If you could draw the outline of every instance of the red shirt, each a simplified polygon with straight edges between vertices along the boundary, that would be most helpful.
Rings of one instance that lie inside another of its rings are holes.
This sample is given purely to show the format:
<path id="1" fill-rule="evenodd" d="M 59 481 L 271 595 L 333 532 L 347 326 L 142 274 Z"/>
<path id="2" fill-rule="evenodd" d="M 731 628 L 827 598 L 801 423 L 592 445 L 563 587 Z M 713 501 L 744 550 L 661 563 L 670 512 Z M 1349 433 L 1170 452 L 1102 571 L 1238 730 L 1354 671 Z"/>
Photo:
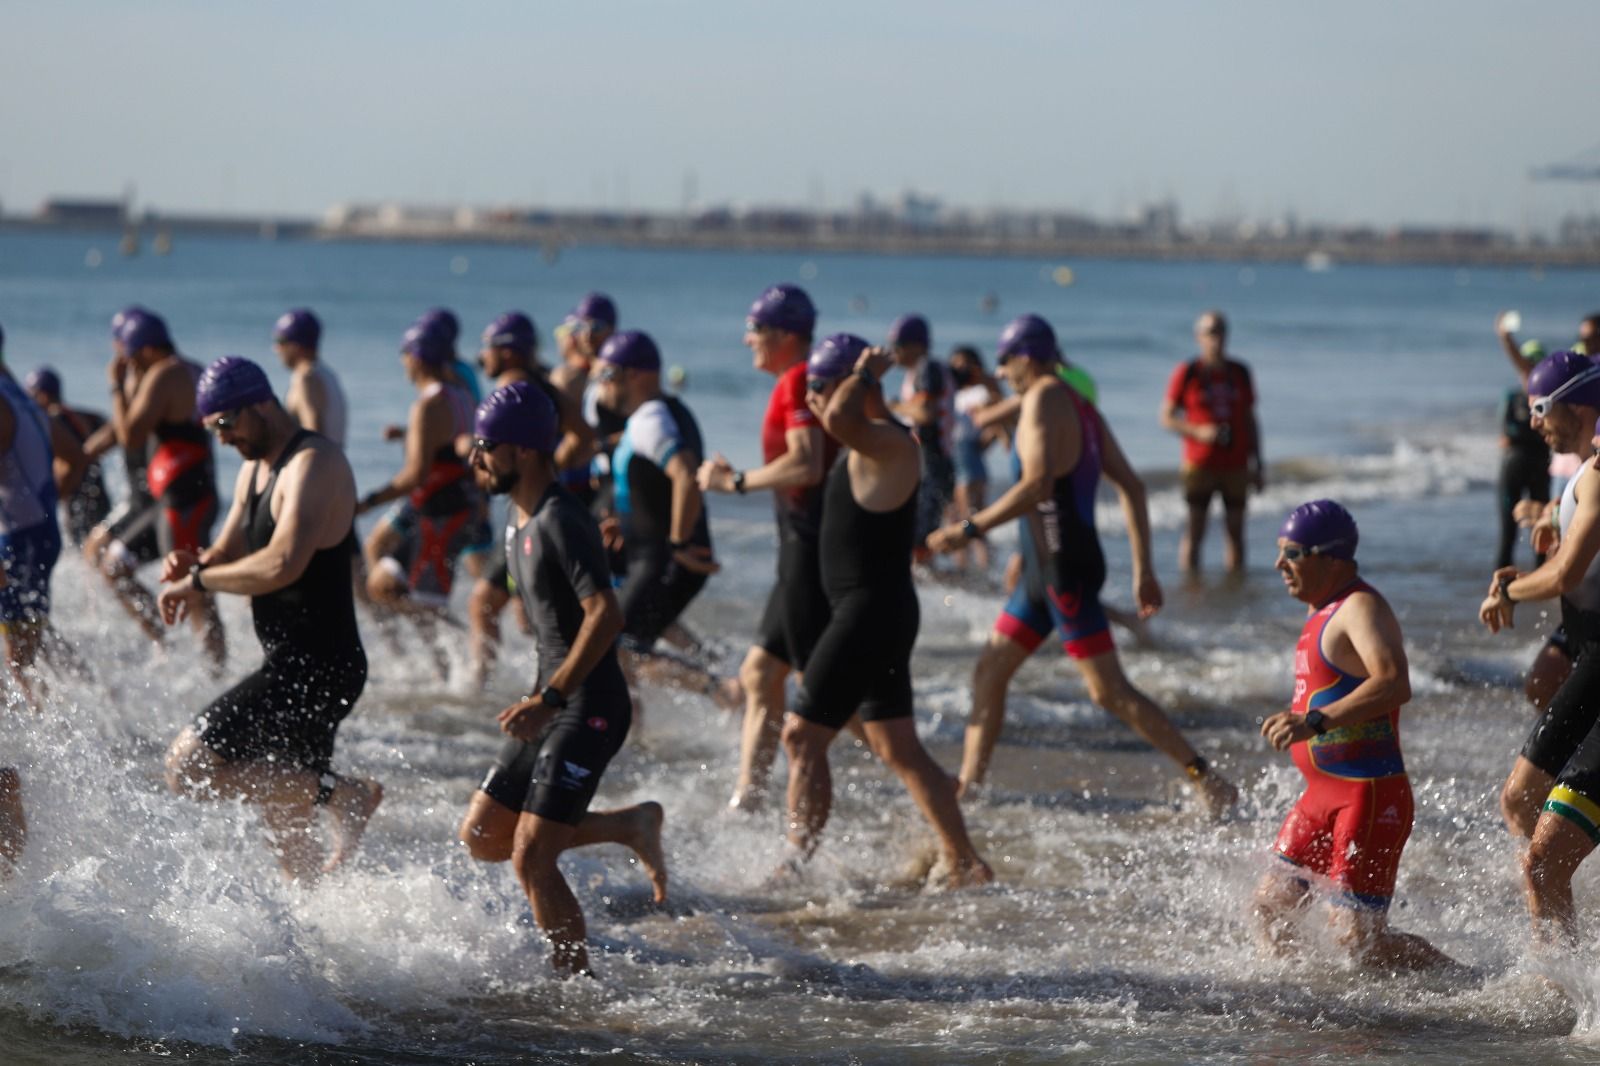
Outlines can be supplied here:
<path id="1" fill-rule="evenodd" d="M 1228 358 L 1219 369 L 1196 359 L 1179 365 L 1172 374 L 1166 393 L 1166 405 L 1178 408 L 1191 425 L 1220 425 L 1222 433 L 1214 443 L 1203 443 L 1183 437 L 1182 461 L 1185 466 L 1208 469 L 1231 470 L 1246 468 L 1253 453 L 1252 426 L 1255 398 L 1250 374 L 1245 364 Z"/>
<path id="2" fill-rule="evenodd" d="M 788 452 L 787 433 L 793 429 L 820 428 L 820 423 L 806 404 L 806 361 L 802 359 L 780 376 L 772 392 L 762 426 L 762 449 L 764 462 L 770 463 Z M 780 517 L 802 517 L 813 514 L 820 499 L 820 486 L 775 489 Z M 838 451 L 837 442 L 823 432 L 824 452 L 824 471 L 830 467 Z"/>

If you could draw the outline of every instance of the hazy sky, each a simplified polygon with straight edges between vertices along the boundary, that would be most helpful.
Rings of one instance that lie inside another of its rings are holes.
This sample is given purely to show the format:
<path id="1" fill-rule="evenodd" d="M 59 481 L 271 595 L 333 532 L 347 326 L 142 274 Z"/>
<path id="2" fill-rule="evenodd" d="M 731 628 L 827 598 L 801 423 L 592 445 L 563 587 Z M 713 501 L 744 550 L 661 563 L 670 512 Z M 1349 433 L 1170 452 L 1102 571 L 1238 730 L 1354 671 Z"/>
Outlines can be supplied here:
<path id="1" fill-rule="evenodd" d="M 1051 206 L 1109 216 L 1156 197 L 1176 196 L 1187 217 L 1299 215 L 1303 219 L 1547 226 L 1567 211 L 1600 212 L 1600 185 L 1531 184 L 1529 166 L 1569 159 L 1600 145 L 1600 3 L 1590 0 L 1510 4 L 1472 2 L 1296 3 L 845 2 L 425 3 L 415 0 L 255 3 L 214 0 L 0 0 L 0 201 L 7 211 L 30 210 L 49 194 L 116 195 L 131 182 L 142 206 L 318 214 L 342 199 L 679 208 L 692 191 L 699 201 L 842 206 L 864 188 L 885 197 L 911 186 L 957 204 Z"/>

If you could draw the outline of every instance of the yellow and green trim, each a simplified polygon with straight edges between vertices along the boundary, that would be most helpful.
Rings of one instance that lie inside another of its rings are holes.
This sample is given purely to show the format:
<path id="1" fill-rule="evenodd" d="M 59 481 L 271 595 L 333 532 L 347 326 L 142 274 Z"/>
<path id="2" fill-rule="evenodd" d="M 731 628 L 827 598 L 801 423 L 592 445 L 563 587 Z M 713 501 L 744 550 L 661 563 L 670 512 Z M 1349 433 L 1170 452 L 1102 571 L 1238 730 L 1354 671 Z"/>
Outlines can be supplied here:
<path id="1" fill-rule="evenodd" d="M 1552 790 L 1543 808 L 1545 812 L 1554 814 L 1571 822 L 1584 831 L 1594 843 L 1600 844 L 1600 804 L 1563 785 L 1556 785 Z"/>

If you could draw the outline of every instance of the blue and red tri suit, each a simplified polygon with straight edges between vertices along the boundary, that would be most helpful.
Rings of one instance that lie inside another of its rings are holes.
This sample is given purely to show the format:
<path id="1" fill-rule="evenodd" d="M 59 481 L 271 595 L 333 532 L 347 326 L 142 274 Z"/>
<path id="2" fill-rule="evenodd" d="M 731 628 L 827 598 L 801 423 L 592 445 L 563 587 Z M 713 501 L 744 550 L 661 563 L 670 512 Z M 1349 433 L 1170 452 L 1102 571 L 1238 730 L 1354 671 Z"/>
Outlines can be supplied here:
<path id="1" fill-rule="evenodd" d="M 1049 496 L 1024 515 L 1019 540 L 1024 563 L 1023 576 L 995 624 L 995 631 L 1031 652 L 1055 629 L 1059 631 L 1066 654 L 1075 659 L 1093 658 L 1114 648 L 1108 619 L 1098 597 L 1106 576 L 1105 561 L 1095 525 L 1095 499 L 1103 464 L 1102 422 L 1095 406 L 1069 387 L 1068 394 L 1076 409 L 1083 440 L 1078 461 L 1071 470 L 1054 480 Z M 1020 462 L 1013 453 L 1014 473 L 1020 478 Z"/>
<path id="2" fill-rule="evenodd" d="M 1291 746 L 1292 758 L 1307 780 L 1307 789 L 1284 821 L 1274 848 L 1281 859 L 1330 879 L 1341 891 L 1335 902 L 1347 906 L 1376 910 L 1386 909 L 1393 894 L 1401 853 L 1413 825 L 1413 794 L 1400 752 L 1398 706 L 1358 724 L 1333 729 Z M 1322 636 L 1330 620 L 1349 597 L 1359 592 L 1379 594 L 1359 578 L 1309 615 L 1297 645 L 1295 659 L 1295 689 L 1291 712 L 1301 715 L 1330 705 L 1352 692 L 1366 679 L 1340 671 L 1323 653 Z"/>

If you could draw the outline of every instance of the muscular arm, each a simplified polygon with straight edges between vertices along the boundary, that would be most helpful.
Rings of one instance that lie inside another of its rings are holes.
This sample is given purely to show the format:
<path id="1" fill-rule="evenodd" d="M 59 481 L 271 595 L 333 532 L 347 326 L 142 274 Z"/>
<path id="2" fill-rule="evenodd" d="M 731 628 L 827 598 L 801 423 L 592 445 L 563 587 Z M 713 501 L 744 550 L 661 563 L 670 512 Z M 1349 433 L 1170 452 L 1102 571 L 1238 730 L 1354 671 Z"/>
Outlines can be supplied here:
<path id="1" fill-rule="evenodd" d="M 1575 492 L 1577 498 L 1574 516 L 1555 554 L 1536 570 L 1512 580 L 1507 590 L 1513 602 L 1551 599 L 1574 590 L 1583 579 L 1600 548 L 1600 472 L 1591 464 L 1583 473 Z"/>
<path id="2" fill-rule="evenodd" d="M 75 492 L 83 480 L 88 464 L 81 445 L 59 418 L 48 418 L 53 456 L 52 470 L 58 493 L 63 499 Z"/>
<path id="3" fill-rule="evenodd" d="M 445 396 L 438 394 L 430 400 L 418 400 L 411 408 L 405 438 L 405 456 L 401 470 L 385 485 L 367 495 L 361 502 L 361 509 L 366 510 L 405 496 L 425 480 L 430 456 L 449 441 L 450 433 L 449 413 Z"/>
<path id="4" fill-rule="evenodd" d="M 1534 364 L 1524 358 L 1517 343 L 1515 336 L 1510 332 L 1497 329 L 1497 335 L 1506 356 L 1517 374 L 1522 387 L 1526 389 L 1529 376 Z"/>
<path id="5" fill-rule="evenodd" d="M 262 549 L 233 560 L 206 566 L 202 580 L 207 590 L 254 596 L 278 591 L 297 580 L 305 571 L 317 549 L 335 546 L 348 530 L 353 519 L 354 481 L 343 458 L 318 447 L 296 454 L 280 473 L 274 495 L 278 502 L 273 539 Z M 230 528 L 242 510 L 237 501 L 246 493 L 237 493 L 229 518 Z M 238 524 L 242 536 L 242 517 Z"/>
<path id="6" fill-rule="evenodd" d="M 745 490 L 809 487 L 820 483 L 824 474 L 823 463 L 824 443 L 822 430 L 815 425 L 790 428 L 785 433 L 786 451 L 770 462 L 745 472 Z"/>
<path id="7" fill-rule="evenodd" d="M 588 462 L 596 451 L 596 436 L 594 430 L 583 417 L 581 398 L 576 400 L 569 393 L 557 387 L 559 427 L 563 435 L 558 445 L 554 458 L 557 469 L 572 469 Z"/>
<path id="8" fill-rule="evenodd" d="M 570 650 L 560 667 L 548 679 L 548 684 L 568 696 L 578 688 L 622 632 L 624 620 L 620 605 L 613 590 L 603 589 L 579 601 L 585 615 Z"/>
<path id="9" fill-rule="evenodd" d="M 296 375 L 294 384 L 289 391 L 290 397 L 295 406 L 289 407 L 290 413 L 296 417 L 302 427 L 313 432 L 326 433 L 326 412 L 328 404 L 328 391 L 322 378 L 311 374 Z"/>
<path id="10" fill-rule="evenodd" d="M 867 384 L 860 375 L 852 373 L 841 383 L 821 416 L 824 430 L 845 446 L 851 448 L 864 458 L 877 462 L 883 462 L 891 458 L 909 440 L 904 430 L 867 417 L 866 397 L 879 386 Z"/>
<path id="11" fill-rule="evenodd" d="M 673 454 L 664 469 L 672 485 L 671 514 L 669 529 L 669 539 L 678 544 L 686 543 L 693 534 L 703 509 L 703 499 L 695 477 L 700 458 L 691 451 L 684 449 Z"/>
<path id="12" fill-rule="evenodd" d="M 1375 718 L 1410 700 L 1409 670 L 1400 626 L 1392 611 L 1382 598 L 1369 592 L 1359 592 L 1352 595 L 1337 612 L 1324 634 L 1325 650 L 1336 667 L 1353 675 L 1366 674 L 1365 679 L 1349 694 L 1320 709 L 1325 716 L 1329 729 L 1352 725 Z"/>
<path id="13" fill-rule="evenodd" d="M 1133 575 L 1136 586 L 1145 576 L 1153 573 L 1149 516 L 1145 486 L 1131 466 L 1108 425 L 1102 423 L 1102 467 L 1104 475 L 1114 486 L 1119 496 L 1127 528 L 1132 558 Z"/>
<path id="14" fill-rule="evenodd" d="M 189 388 L 189 373 L 180 361 L 171 359 L 152 372 L 145 373 L 140 379 L 135 394 L 126 403 L 114 402 L 112 422 L 115 427 L 117 439 L 123 450 L 136 452 L 143 448 L 173 398 L 175 390 Z"/>
<path id="15" fill-rule="evenodd" d="M 1017 396 L 997 397 L 995 401 L 975 411 L 971 416 L 974 425 L 977 429 L 982 430 L 1004 425 L 1018 417 L 1022 404 L 1021 398 Z"/>

